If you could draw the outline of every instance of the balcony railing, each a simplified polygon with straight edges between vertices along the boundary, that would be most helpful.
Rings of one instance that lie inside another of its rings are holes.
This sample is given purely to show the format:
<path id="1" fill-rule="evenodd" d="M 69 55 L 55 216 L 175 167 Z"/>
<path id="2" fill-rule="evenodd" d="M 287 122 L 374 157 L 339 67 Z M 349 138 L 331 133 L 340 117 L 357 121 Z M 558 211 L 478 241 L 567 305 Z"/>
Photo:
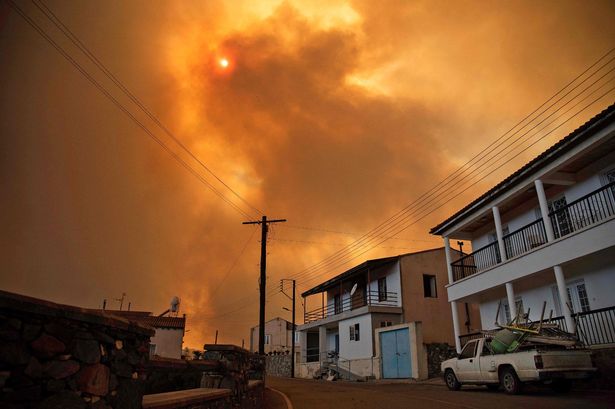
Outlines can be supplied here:
<path id="1" fill-rule="evenodd" d="M 367 305 L 376 306 L 381 306 L 398 307 L 398 295 L 394 292 L 366 291 L 362 293 L 358 292 L 351 297 L 346 298 L 337 303 L 334 302 L 323 307 L 305 313 L 304 318 L 304 322 L 307 323 L 315 321 L 363 307 Z"/>
<path id="2" fill-rule="evenodd" d="M 549 214 L 556 238 L 562 237 L 576 231 L 615 215 L 615 182 L 612 182 L 599 189 L 574 201 L 559 209 L 554 210 Z"/>
<path id="3" fill-rule="evenodd" d="M 556 239 L 560 238 L 586 227 L 604 220 L 615 215 L 615 182 L 612 182 L 550 213 L 549 217 L 551 221 Z M 506 254 L 508 259 L 524 254 L 546 243 L 547 237 L 543 219 L 541 218 L 503 237 Z M 473 252 L 452 263 L 453 279 L 457 281 L 494 266 L 501 262 L 499 246 L 496 241 Z"/>
<path id="4" fill-rule="evenodd" d="M 577 326 L 577 332 L 580 342 L 585 346 L 604 345 L 615 344 L 615 306 L 605 308 L 572 314 Z M 483 336 L 483 332 L 473 332 L 475 333 L 464 334 L 459 336 L 462 347 L 469 341 Z M 560 316 L 551 319 L 549 322 L 556 323 L 563 330 L 568 331 L 564 316 Z"/>
<path id="5" fill-rule="evenodd" d="M 451 264 L 453 269 L 454 281 L 456 281 L 474 274 L 479 271 L 481 271 L 494 266 L 501 261 L 499 247 L 497 242 L 494 242 L 477 250 L 470 254 L 464 256 Z"/>

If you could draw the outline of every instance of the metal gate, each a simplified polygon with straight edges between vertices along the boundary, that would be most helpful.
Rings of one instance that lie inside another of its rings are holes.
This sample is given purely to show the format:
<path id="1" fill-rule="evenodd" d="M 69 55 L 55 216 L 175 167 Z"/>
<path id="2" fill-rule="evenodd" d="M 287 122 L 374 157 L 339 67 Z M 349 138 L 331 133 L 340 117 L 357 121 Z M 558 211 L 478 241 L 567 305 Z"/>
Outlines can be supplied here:
<path id="1" fill-rule="evenodd" d="M 410 343 L 409 328 L 402 328 L 400 329 L 380 332 L 380 345 L 382 361 L 382 378 L 411 378 L 411 358 L 409 353 L 410 349 L 409 347 Z"/>

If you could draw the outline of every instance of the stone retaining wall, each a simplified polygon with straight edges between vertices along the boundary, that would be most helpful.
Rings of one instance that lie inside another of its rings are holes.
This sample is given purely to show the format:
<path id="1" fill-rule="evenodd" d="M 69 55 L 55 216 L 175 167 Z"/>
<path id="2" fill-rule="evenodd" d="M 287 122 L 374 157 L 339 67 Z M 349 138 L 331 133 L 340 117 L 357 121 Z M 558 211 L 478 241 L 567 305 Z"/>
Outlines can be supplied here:
<path id="1" fill-rule="evenodd" d="M 0 291 L 0 408 L 94 408 L 98 409 L 119 408 L 140 408 L 143 391 L 144 369 L 148 359 L 150 337 L 154 334 L 153 330 L 104 313 L 58 304 L 10 293 Z"/>
<path id="2" fill-rule="evenodd" d="M 291 376 L 291 363 L 292 356 L 289 354 L 282 354 L 278 355 L 270 355 L 266 356 L 266 371 L 269 376 L 287 377 Z"/>
<path id="3" fill-rule="evenodd" d="M 441 375 L 440 364 L 444 361 L 451 358 L 456 356 L 456 351 L 454 346 L 451 346 L 445 343 L 434 343 L 430 344 L 425 344 L 426 349 L 427 353 L 428 369 L 428 378 L 432 378 Z"/>
<path id="4" fill-rule="evenodd" d="M 144 391 L 145 394 L 152 394 L 192 389 L 201 387 L 201 380 L 204 372 L 219 372 L 220 368 L 220 363 L 216 361 L 202 360 L 185 360 L 157 357 L 150 360 L 146 366 L 147 378 L 145 382 Z"/>

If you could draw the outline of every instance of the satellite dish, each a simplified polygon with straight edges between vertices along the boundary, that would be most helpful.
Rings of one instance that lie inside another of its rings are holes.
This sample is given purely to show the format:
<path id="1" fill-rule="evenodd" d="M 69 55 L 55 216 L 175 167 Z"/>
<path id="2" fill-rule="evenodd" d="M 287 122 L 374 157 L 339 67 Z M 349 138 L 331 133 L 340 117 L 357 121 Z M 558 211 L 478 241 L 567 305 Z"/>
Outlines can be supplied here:
<path id="1" fill-rule="evenodd" d="M 350 296 L 353 296 L 357 289 L 358 285 L 359 284 L 355 283 L 352 288 L 350 292 Z"/>
<path id="2" fill-rule="evenodd" d="M 178 296 L 174 296 L 171 300 L 170 305 L 170 311 L 176 313 L 179 311 L 180 300 Z"/>

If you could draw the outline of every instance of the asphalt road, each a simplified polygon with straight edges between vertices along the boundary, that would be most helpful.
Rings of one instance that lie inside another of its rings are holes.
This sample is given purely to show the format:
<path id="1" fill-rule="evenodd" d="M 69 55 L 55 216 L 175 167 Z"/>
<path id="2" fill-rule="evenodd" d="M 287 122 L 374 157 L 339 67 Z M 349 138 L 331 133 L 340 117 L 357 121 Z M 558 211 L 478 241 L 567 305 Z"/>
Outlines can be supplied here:
<path id="1" fill-rule="evenodd" d="M 580 408 L 584 409 L 597 408 L 615 408 L 615 391 L 585 391 L 574 390 L 564 395 L 559 395 L 544 387 L 527 386 L 523 395 L 510 396 L 501 391 L 491 392 L 483 387 L 465 387 L 456 392 L 450 391 L 443 385 L 408 383 L 374 382 L 362 383 L 338 381 L 334 382 L 298 379 L 276 378 L 272 377 L 267 379 L 267 386 L 284 392 L 290 399 L 295 409 L 371 409 L 402 409 L 437 408 L 452 409 L 456 408 L 471 409 L 527 409 L 531 408 L 550 409 Z"/>

